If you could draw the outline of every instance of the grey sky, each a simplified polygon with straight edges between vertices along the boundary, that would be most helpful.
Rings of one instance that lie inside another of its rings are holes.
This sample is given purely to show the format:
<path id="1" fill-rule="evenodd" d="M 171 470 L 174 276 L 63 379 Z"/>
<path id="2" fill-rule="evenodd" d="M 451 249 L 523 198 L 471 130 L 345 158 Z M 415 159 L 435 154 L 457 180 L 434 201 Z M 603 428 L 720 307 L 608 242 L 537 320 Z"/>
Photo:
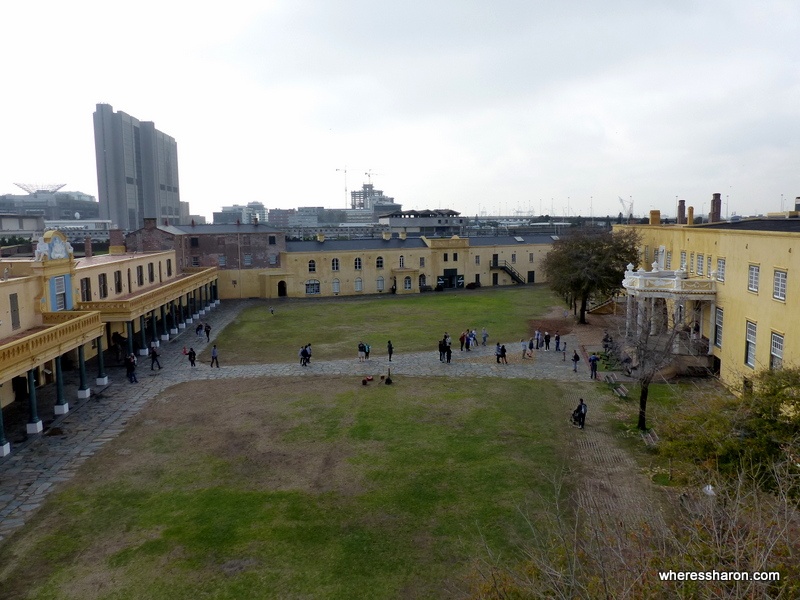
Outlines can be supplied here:
<path id="1" fill-rule="evenodd" d="M 314 205 L 345 207 L 345 166 L 348 190 L 359 188 L 371 169 L 374 184 L 408 208 L 447 207 L 466 213 L 566 212 L 595 216 L 620 212 L 619 196 L 633 199 L 638 214 L 655 207 L 673 215 L 676 196 L 707 212 L 713 192 L 723 193 L 723 212 L 746 214 L 779 210 L 783 193 L 786 209 L 799 194 L 800 86 L 798 75 L 800 3 L 785 1 L 570 1 L 420 2 L 318 1 L 140 2 L 135 5 L 78 0 L 68 3 L 49 1 L 0 7 L 0 69 L 3 79 L 0 167 L 0 193 L 16 191 L 11 182 L 67 183 L 67 188 L 97 194 L 91 113 L 100 101 L 154 124 L 178 140 L 182 197 L 196 213 L 209 215 L 220 206 L 257 200 L 272 208 Z"/>

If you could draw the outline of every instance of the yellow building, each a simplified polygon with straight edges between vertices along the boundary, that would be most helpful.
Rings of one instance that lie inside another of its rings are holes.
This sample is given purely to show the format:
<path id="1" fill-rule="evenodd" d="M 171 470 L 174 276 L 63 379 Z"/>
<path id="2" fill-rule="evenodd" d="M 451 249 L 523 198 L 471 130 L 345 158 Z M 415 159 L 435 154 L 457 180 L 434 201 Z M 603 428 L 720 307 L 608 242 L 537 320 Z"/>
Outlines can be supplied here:
<path id="1" fill-rule="evenodd" d="M 43 429 L 37 406 L 36 388 L 49 383 L 57 384 L 56 414 L 68 413 L 69 403 L 62 380 L 62 369 L 71 365 L 80 370 L 80 384 L 75 397 L 86 398 L 91 394 L 91 385 L 86 370 L 86 361 L 97 356 L 94 386 L 104 386 L 109 382 L 104 367 L 104 351 L 113 348 L 121 353 L 146 355 L 151 345 L 159 345 L 218 303 L 216 267 L 177 271 L 174 250 L 145 254 L 127 254 L 121 246 L 112 247 L 112 254 L 75 259 L 71 246 L 62 232 L 49 231 L 39 241 L 34 258 L 0 258 L 0 408 L 14 401 L 27 401 L 29 406 L 28 433 L 38 433 Z M 9 453 L 0 410 L 0 456 Z"/>
<path id="2" fill-rule="evenodd" d="M 701 286 L 706 294 L 711 290 L 713 295 L 696 304 L 692 319 L 696 318 L 699 326 L 698 333 L 706 342 L 722 381 L 733 390 L 746 389 L 754 373 L 759 370 L 779 368 L 784 364 L 796 366 L 800 355 L 800 321 L 796 320 L 796 302 L 800 301 L 800 218 L 760 218 L 729 222 L 718 222 L 701 225 L 663 225 L 659 224 L 620 226 L 635 229 L 641 236 L 641 263 L 649 271 L 654 262 L 656 269 L 682 272 L 687 282 L 706 280 L 715 285 Z"/>

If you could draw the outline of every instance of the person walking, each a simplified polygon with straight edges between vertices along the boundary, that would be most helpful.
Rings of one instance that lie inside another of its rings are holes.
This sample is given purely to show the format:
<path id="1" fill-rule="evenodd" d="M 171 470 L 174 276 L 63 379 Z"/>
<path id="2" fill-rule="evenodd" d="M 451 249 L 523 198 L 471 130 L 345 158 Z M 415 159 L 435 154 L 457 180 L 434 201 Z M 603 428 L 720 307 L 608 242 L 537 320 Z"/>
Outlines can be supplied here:
<path id="1" fill-rule="evenodd" d="M 561 351 L 560 344 L 560 335 L 558 331 L 556 331 L 555 334 L 554 338 L 555 344 L 555 348 L 556 352 L 557 352 Z"/>
<path id="2" fill-rule="evenodd" d="M 306 350 L 306 365 L 310 364 L 310 363 L 312 356 L 312 348 L 311 343 L 308 343 L 305 348 Z"/>
<path id="3" fill-rule="evenodd" d="M 212 349 L 211 356 L 211 362 L 210 366 L 213 367 L 216 362 L 216 364 L 217 368 L 221 368 L 220 367 L 218 359 L 218 352 L 216 344 L 214 344 Z"/>
<path id="4" fill-rule="evenodd" d="M 207 340 L 208 341 L 210 341 L 210 334 L 211 328 L 210 324 L 206 323 L 204 329 Z"/>
<path id="5" fill-rule="evenodd" d="M 196 367 L 196 353 L 192 347 L 190 347 L 190 348 L 187 355 L 191 367 Z"/>
<path id="6" fill-rule="evenodd" d="M 388 361 L 391 362 L 393 353 L 393 346 L 391 340 L 389 340 L 387 344 Z"/>
<path id="7" fill-rule="evenodd" d="M 486 346 L 487 344 L 488 336 L 488 332 L 485 326 L 482 330 L 482 346 Z"/>
<path id="8" fill-rule="evenodd" d="M 445 347 L 445 353 L 446 363 L 450 363 L 451 362 L 452 354 L 452 350 L 451 346 L 447 345 Z"/>
<path id="9" fill-rule="evenodd" d="M 359 362 L 364 362 L 365 360 L 365 345 L 364 343 L 360 341 L 358 345 L 358 354 Z"/>
<path id="10" fill-rule="evenodd" d="M 464 351 L 465 344 L 466 340 L 466 333 L 462 332 L 459 338 L 460 346 L 460 351 Z"/>
<path id="11" fill-rule="evenodd" d="M 528 348 L 528 346 L 524 339 L 521 339 L 520 341 L 522 353 L 522 359 L 525 359 L 527 354 Z"/>
<path id="12" fill-rule="evenodd" d="M 501 343 L 497 342 L 495 350 L 496 361 L 499 365 L 501 361 Z"/>
<path id="13" fill-rule="evenodd" d="M 580 429 L 584 429 L 585 421 L 586 416 L 588 408 L 583 399 L 581 397 L 579 400 L 579 404 L 576 409 L 578 425 Z"/>
<path id="14" fill-rule="evenodd" d="M 370 354 L 371 348 L 369 344 L 365 343 L 364 346 L 364 352 L 365 360 L 369 360 L 369 356 Z"/>
<path id="15" fill-rule="evenodd" d="M 507 357 L 507 351 L 505 345 L 502 345 L 500 349 L 500 357 L 502 364 L 508 364 Z"/>
<path id="16" fill-rule="evenodd" d="M 126 375 L 130 382 L 131 383 L 139 383 L 135 372 L 136 370 L 137 360 L 134 354 L 132 353 L 127 356 L 125 360 L 126 370 Z"/>
<path id="17" fill-rule="evenodd" d="M 199 322 L 195 330 L 196 334 L 196 337 L 201 338 L 202 338 L 203 330 L 203 324 Z"/>
<path id="18" fill-rule="evenodd" d="M 551 337 L 548 331 L 544 332 L 544 337 L 545 351 L 549 351 L 550 349 L 550 343 Z"/>
<path id="19" fill-rule="evenodd" d="M 307 349 L 304 345 L 298 353 L 298 354 L 300 361 L 300 365 L 303 366 L 307 366 Z"/>
<path id="20" fill-rule="evenodd" d="M 590 367 L 590 378 L 597 380 L 597 374 L 599 358 L 594 352 L 588 359 Z"/>
<path id="21" fill-rule="evenodd" d="M 577 365 L 580 359 L 579 355 L 578 354 L 575 350 L 572 358 L 573 368 L 573 372 L 577 372 Z"/>
<path id="22" fill-rule="evenodd" d="M 157 364 L 159 371 L 162 368 L 158 359 L 159 355 L 157 352 L 156 347 L 153 345 L 150 350 L 151 370 L 154 370 Z"/>

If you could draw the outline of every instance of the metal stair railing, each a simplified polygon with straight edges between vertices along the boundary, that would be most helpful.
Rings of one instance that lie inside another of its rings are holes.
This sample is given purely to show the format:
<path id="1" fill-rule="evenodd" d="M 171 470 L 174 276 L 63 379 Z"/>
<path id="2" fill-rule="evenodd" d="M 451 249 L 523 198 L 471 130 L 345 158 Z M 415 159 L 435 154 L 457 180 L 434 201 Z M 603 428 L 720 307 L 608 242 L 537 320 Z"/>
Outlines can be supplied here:
<path id="1" fill-rule="evenodd" d="M 503 270 L 511 276 L 517 283 L 522 284 L 527 283 L 520 273 L 506 261 L 494 260 L 491 265 L 494 268 L 498 268 Z"/>

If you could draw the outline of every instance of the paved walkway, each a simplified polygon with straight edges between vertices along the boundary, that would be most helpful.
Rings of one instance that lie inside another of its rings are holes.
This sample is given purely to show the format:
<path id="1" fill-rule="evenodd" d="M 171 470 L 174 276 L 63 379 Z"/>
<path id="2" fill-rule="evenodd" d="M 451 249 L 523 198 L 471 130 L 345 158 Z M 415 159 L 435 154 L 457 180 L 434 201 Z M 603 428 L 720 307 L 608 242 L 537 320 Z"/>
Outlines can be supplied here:
<path id="1" fill-rule="evenodd" d="M 493 346 L 481 347 L 469 352 L 454 351 L 451 364 L 440 363 L 437 352 L 396 353 L 390 364 L 383 354 L 373 353 L 369 362 L 359 363 L 357 359 L 324 361 L 315 356 L 309 368 L 300 367 L 300 363 L 252 365 L 226 365 L 224 353 L 220 355 L 221 368 L 212 368 L 205 362 L 192 369 L 182 351 L 183 346 L 193 346 L 199 353 L 209 345 L 195 336 L 194 328 L 190 325 L 173 340 L 162 343 L 160 360 L 164 369 L 151 371 L 148 357 L 139 357 L 138 384 L 127 383 L 123 367 L 112 366 L 106 369 L 112 383 L 100 393 L 75 403 L 69 398 L 71 412 L 50 421 L 45 411 L 52 411 L 54 385 L 41 389 L 39 413 L 46 427 L 45 432 L 14 444 L 10 423 L 6 427 L 7 436 L 12 442 L 12 453 L 0 460 L 0 541 L 26 521 L 58 484 L 69 480 L 84 461 L 124 430 L 129 421 L 152 399 L 172 385 L 199 379 L 250 378 L 268 376 L 328 375 L 364 377 L 371 374 L 376 380 L 391 368 L 392 376 L 436 377 L 498 377 L 588 382 L 588 365 L 584 351 L 577 373 L 572 372 L 571 354 L 579 340 L 575 334 L 562 336 L 569 350 L 565 353 L 537 351 L 532 359 L 521 360 L 521 350 L 518 342 L 506 342 L 509 365 L 496 364 Z M 226 301 L 200 319 L 212 325 L 211 344 L 219 332 L 236 317 L 240 310 L 255 301 Z M 565 395 L 565 420 L 577 401 L 571 393 Z M 68 390 L 76 390 L 75 373 L 69 373 L 66 382 Z M 606 394 L 598 394 L 600 401 Z M 596 401 L 595 410 L 600 410 Z"/>

